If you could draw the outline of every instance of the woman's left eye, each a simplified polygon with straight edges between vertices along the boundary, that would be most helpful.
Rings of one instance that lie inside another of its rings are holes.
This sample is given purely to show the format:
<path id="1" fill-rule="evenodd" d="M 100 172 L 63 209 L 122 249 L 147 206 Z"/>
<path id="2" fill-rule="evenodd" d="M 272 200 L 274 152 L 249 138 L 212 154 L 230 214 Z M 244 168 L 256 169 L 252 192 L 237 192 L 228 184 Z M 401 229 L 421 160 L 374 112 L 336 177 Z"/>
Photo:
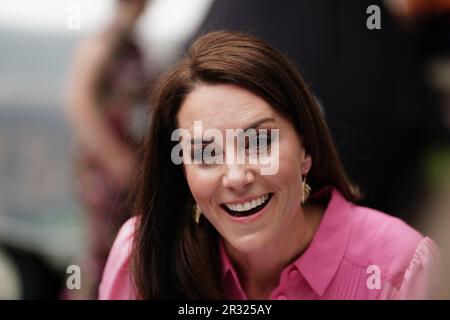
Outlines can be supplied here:
<path id="1" fill-rule="evenodd" d="M 250 137 L 249 139 L 249 143 L 248 148 L 251 149 L 262 149 L 268 147 L 271 143 L 271 138 L 269 135 L 265 134 L 258 134 L 258 135 Z"/>

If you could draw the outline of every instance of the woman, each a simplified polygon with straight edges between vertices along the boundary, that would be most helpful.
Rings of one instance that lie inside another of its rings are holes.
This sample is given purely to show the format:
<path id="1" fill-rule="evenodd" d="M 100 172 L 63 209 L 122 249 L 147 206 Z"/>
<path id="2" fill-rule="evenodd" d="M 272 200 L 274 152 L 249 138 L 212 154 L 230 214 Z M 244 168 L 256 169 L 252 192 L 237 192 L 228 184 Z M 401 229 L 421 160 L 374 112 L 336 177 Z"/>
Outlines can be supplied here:
<path id="1" fill-rule="evenodd" d="M 141 213 L 124 224 L 113 246 L 100 287 L 100 299 L 221 299 L 373 299 L 426 297 L 429 273 L 434 265 L 437 250 L 433 242 L 399 220 L 377 211 L 351 204 L 358 199 L 358 191 L 348 180 L 341 165 L 323 116 L 296 68 L 288 59 L 259 39 L 247 35 L 227 32 L 214 32 L 201 37 L 191 47 L 186 57 L 162 78 L 152 94 L 152 125 L 145 145 L 137 192 L 135 212 Z M 257 132 L 246 137 L 244 148 L 235 148 L 235 137 L 226 135 L 227 130 L 240 130 Z M 182 130 L 183 163 L 179 165 L 174 156 L 177 143 L 173 133 Z M 259 161 L 236 162 L 229 154 L 242 149 L 248 159 L 257 154 Z M 276 169 L 263 175 L 263 167 L 270 161 Z M 206 152 L 210 145 L 214 145 L 213 152 Z M 208 130 L 216 135 L 205 135 Z M 199 125 L 203 131 L 198 135 Z"/>

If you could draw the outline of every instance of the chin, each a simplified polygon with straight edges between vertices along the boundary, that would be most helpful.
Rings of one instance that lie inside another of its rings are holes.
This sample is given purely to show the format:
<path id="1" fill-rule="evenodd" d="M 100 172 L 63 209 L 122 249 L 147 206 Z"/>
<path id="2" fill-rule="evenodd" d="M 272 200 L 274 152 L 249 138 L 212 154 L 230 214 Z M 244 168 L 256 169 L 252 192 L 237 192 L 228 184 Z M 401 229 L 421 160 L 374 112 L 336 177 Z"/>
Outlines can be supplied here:
<path id="1" fill-rule="evenodd" d="M 232 246 L 235 250 L 241 253 L 250 253 L 255 251 L 259 251 L 265 248 L 270 242 L 269 238 L 265 235 L 260 232 L 252 234 L 244 235 L 234 235 L 232 239 L 228 238 L 227 240 L 228 244 Z"/>

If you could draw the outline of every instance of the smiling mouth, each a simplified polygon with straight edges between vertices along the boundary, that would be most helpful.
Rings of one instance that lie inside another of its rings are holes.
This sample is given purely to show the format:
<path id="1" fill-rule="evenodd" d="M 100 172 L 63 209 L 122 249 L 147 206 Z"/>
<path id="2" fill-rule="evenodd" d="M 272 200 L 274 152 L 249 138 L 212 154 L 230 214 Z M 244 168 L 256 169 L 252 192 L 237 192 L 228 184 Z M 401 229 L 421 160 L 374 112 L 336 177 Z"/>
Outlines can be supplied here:
<path id="1" fill-rule="evenodd" d="M 229 205 L 221 204 L 220 206 L 229 214 L 234 217 L 244 217 L 253 215 L 257 213 L 267 206 L 271 199 L 274 193 L 269 193 L 261 197 L 260 204 L 257 203 L 259 199 L 250 201 L 250 202 L 243 204 L 237 204 Z M 248 209 L 246 208 L 251 207 Z"/>

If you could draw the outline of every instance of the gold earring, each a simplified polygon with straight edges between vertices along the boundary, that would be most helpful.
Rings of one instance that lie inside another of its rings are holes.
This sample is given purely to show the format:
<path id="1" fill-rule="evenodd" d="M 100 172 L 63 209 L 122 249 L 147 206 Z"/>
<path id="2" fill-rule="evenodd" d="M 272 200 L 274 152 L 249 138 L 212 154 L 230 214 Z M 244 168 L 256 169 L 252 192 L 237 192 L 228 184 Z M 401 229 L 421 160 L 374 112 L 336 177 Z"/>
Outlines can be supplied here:
<path id="1" fill-rule="evenodd" d="M 199 207 L 197 203 L 194 208 L 194 212 L 193 214 L 194 220 L 198 225 L 201 216 L 201 212 L 202 213 L 200 208 Z"/>
<path id="2" fill-rule="evenodd" d="M 311 187 L 306 183 L 306 180 L 307 172 L 306 172 L 302 183 L 303 191 L 302 195 L 301 204 L 304 205 L 308 199 L 309 196 L 311 191 Z"/>

